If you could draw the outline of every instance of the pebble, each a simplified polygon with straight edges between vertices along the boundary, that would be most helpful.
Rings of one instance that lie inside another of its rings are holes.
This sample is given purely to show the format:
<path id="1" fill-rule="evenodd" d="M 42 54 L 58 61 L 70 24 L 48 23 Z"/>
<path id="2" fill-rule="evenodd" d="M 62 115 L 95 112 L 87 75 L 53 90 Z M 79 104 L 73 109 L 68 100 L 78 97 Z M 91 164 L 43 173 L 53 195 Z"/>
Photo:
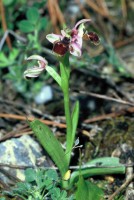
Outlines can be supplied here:
<path id="1" fill-rule="evenodd" d="M 24 135 L 19 138 L 13 138 L 0 143 L 0 163 L 4 164 L 22 166 L 35 166 L 36 168 L 36 164 L 38 160 L 39 159 L 45 155 L 42 153 L 42 149 L 38 142 L 36 142 L 31 136 L 27 135 Z M 24 170 L 15 169 L 13 168 L 3 167 L 3 169 L 10 173 L 12 175 L 22 180 L 24 180 Z M 0 180 L 4 181 L 6 184 L 10 184 L 10 176 L 9 178 L 2 173 L 0 171 Z M 44 164 L 42 165 L 46 165 L 48 164 Z"/>
<path id="2" fill-rule="evenodd" d="M 47 102 L 52 100 L 53 98 L 53 91 L 51 86 L 47 85 L 43 86 L 40 92 L 35 96 L 34 100 L 36 104 L 42 104 L 47 103 Z"/>

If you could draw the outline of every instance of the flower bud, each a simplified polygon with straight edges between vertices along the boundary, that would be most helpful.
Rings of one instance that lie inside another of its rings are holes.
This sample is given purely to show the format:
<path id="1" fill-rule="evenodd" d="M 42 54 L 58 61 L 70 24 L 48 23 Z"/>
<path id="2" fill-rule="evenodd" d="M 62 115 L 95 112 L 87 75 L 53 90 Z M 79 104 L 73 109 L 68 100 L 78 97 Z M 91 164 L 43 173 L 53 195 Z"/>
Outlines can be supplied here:
<path id="1" fill-rule="evenodd" d="M 27 60 L 38 60 L 38 64 L 40 64 L 38 66 L 34 66 L 31 68 L 27 69 L 24 73 L 24 77 L 27 78 L 33 78 L 37 77 L 44 71 L 47 64 L 46 58 L 45 60 L 43 57 L 42 57 L 38 55 L 35 55 L 28 57 Z"/>

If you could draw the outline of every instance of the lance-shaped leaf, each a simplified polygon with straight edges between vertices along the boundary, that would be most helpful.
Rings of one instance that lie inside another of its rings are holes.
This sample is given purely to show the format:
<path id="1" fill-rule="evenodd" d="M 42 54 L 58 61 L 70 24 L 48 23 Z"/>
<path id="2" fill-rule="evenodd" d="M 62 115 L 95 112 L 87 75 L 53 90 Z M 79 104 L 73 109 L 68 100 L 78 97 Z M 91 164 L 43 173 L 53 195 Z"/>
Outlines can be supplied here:
<path id="1" fill-rule="evenodd" d="M 101 188 L 100 188 L 96 185 L 92 183 L 89 181 L 85 181 L 83 177 L 81 175 L 79 178 L 78 184 L 77 182 L 77 186 L 76 195 L 75 193 L 76 200 L 100 200 L 104 198 L 104 194 Z"/>
<path id="2" fill-rule="evenodd" d="M 78 179 L 80 174 L 85 178 L 98 175 L 116 174 L 124 174 L 126 169 L 124 165 L 119 162 L 119 158 L 113 157 L 101 157 L 103 158 L 99 158 L 92 160 L 84 165 L 83 167 L 82 165 L 80 170 L 78 170 L 74 171 L 71 176 L 70 183 L 70 188 Z"/>
<path id="3" fill-rule="evenodd" d="M 38 120 L 34 120 L 33 122 L 30 122 L 30 126 L 35 134 L 40 143 L 50 156 L 57 166 L 62 176 L 63 177 L 67 170 L 68 169 L 67 162 L 65 154 L 61 145 L 52 132 L 49 127 L 44 124 Z"/>
<path id="4" fill-rule="evenodd" d="M 71 118 L 72 118 L 72 141 L 74 144 L 75 134 L 76 136 L 76 131 L 78 123 L 79 115 L 79 102 L 77 101 L 74 106 Z"/>
<path id="5" fill-rule="evenodd" d="M 57 72 L 51 67 L 50 66 L 46 66 L 46 70 L 58 84 L 61 88 L 61 78 Z"/>

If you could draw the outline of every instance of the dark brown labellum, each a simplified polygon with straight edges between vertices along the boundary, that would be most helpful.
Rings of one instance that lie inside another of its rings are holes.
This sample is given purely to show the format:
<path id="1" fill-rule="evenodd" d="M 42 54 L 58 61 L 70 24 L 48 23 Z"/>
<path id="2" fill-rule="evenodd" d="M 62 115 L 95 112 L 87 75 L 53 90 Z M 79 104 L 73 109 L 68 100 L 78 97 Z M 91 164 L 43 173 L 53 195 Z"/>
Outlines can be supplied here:
<path id="1" fill-rule="evenodd" d="M 64 56 L 69 49 L 70 39 L 71 38 L 64 37 L 63 40 L 55 42 L 54 46 L 53 47 L 53 51 L 57 54 L 61 56 Z"/>
<path id="2" fill-rule="evenodd" d="M 84 40 L 89 40 L 96 45 L 98 45 L 100 42 L 99 38 L 97 34 L 93 32 L 90 32 L 83 35 L 83 37 Z"/>

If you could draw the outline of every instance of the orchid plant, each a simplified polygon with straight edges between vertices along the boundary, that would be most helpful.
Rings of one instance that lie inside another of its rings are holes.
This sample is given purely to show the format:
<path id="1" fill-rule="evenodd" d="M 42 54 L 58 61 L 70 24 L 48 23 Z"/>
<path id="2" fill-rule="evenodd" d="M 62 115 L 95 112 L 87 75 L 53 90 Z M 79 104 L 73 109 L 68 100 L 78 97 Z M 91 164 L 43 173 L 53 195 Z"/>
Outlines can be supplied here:
<path id="1" fill-rule="evenodd" d="M 89 19 L 83 19 L 78 21 L 75 26 L 71 29 L 67 29 L 61 30 L 61 35 L 55 34 L 49 34 L 45 37 L 53 44 L 53 52 L 57 58 L 60 64 L 60 74 L 57 73 L 52 67 L 48 65 L 48 63 L 46 59 L 38 55 L 33 55 L 27 58 L 27 60 L 37 60 L 39 65 L 28 69 L 24 73 L 24 78 L 31 78 L 38 77 L 44 70 L 48 72 L 53 78 L 57 83 L 61 89 L 63 93 L 64 99 L 64 106 L 66 121 L 66 147 L 65 152 L 60 143 L 56 138 L 48 126 L 45 125 L 41 122 L 37 120 L 30 122 L 30 126 L 38 139 L 44 148 L 48 153 L 57 166 L 60 172 L 61 176 L 63 180 L 68 180 L 70 176 L 70 172 L 69 167 L 71 158 L 71 154 L 74 147 L 78 146 L 79 142 L 76 138 L 76 131 L 78 123 L 79 113 L 79 101 L 76 102 L 72 111 L 71 110 L 69 94 L 70 86 L 69 88 L 70 72 L 71 70 L 69 62 L 69 55 L 71 54 L 74 56 L 80 57 L 82 54 L 82 46 L 83 40 L 89 40 L 96 45 L 100 44 L 99 43 L 99 38 L 96 33 L 92 32 L 88 32 L 85 28 L 85 24 L 92 21 Z M 95 162 L 90 166 L 96 165 Z M 86 175 L 88 172 L 83 171 Z M 75 176 L 74 174 L 73 180 L 75 180 Z M 78 176 L 78 173 L 75 174 Z"/>
<path id="2" fill-rule="evenodd" d="M 69 53 L 75 56 L 76 56 L 80 57 L 82 53 L 82 45 L 83 39 L 88 39 L 97 44 L 99 43 L 99 37 L 94 32 L 88 33 L 87 32 L 86 33 L 84 23 L 92 21 L 89 19 L 84 19 L 77 22 L 77 23 L 74 27 L 74 28 L 70 30 L 70 29 L 61 30 L 61 35 L 53 34 L 49 34 L 45 37 L 52 43 L 53 43 L 53 51 L 56 55 L 58 59 L 60 62 L 60 71 L 61 75 L 57 74 L 57 73 L 54 69 L 49 66 L 48 67 L 48 62 L 42 57 L 38 55 L 33 55 L 26 59 L 29 60 L 34 60 L 32 59 L 38 60 L 39 66 L 34 66 L 33 68 L 27 69 L 24 73 L 25 78 L 32 77 L 37 77 L 45 70 L 54 78 L 59 85 L 63 92 L 64 98 L 64 105 L 66 120 L 67 127 L 66 136 L 66 149 L 65 153 L 67 161 L 67 166 L 69 166 L 71 155 L 72 149 L 74 144 L 76 131 L 78 122 L 79 112 L 79 102 L 76 102 L 72 114 L 70 109 L 69 88 L 70 69 L 69 62 Z"/>

